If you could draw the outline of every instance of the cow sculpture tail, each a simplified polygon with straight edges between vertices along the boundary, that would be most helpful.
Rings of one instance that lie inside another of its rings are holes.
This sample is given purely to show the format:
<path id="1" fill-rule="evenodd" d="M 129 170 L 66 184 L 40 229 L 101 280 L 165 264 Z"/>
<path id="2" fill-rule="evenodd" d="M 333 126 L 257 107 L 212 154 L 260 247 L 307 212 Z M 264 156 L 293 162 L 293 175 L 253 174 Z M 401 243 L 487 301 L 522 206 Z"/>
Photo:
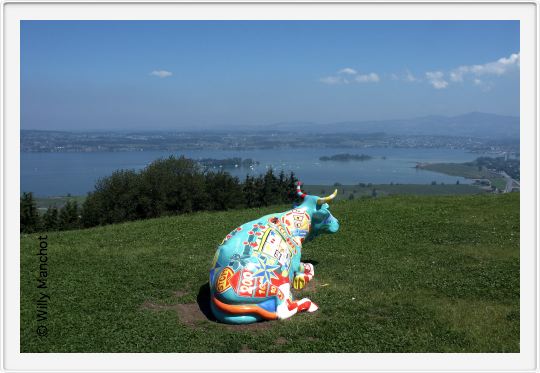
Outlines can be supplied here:
<path id="1" fill-rule="evenodd" d="M 211 297 L 211 307 L 214 314 L 219 321 L 231 324 L 245 324 L 265 320 L 274 320 L 278 318 L 277 313 L 271 309 L 275 307 L 264 307 L 265 303 L 255 304 L 228 304 L 221 301 L 213 295 Z"/>

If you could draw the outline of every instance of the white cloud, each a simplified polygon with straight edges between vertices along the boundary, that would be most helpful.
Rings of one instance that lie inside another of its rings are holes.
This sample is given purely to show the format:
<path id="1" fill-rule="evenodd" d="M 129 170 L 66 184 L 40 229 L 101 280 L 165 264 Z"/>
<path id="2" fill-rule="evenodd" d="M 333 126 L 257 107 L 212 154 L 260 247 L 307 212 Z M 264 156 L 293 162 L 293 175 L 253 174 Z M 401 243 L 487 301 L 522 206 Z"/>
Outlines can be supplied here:
<path id="1" fill-rule="evenodd" d="M 359 74 L 354 68 L 347 67 L 338 71 L 336 75 L 324 77 L 319 80 L 323 83 L 330 85 L 347 84 L 355 82 L 359 83 L 376 82 L 380 81 L 379 75 L 375 73 L 363 74 Z"/>
<path id="2" fill-rule="evenodd" d="M 379 76 L 375 73 L 370 73 L 368 74 L 355 76 L 355 80 L 360 83 L 373 82 L 379 82 L 380 80 Z"/>
<path id="3" fill-rule="evenodd" d="M 347 68 L 349 67 L 345 68 L 344 68 L 339 71 L 338 70 L 338 74 L 356 75 L 357 73 L 357 71 L 351 68 Z"/>
<path id="4" fill-rule="evenodd" d="M 424 73 L 425 79 L 415 76 L 408 70 L 403 74 L 390 73 L 386 75 L 392 80 L 398 80 L 406 82 L 421 82 L 426 81 L 436 89 L 445 89 L 452 83 L 468 81 L 484 90 L 488 90 L 493 87 L 493 83 L 479 78 L 489 75 L 500 76 L 505 74 L 520 67 L 520 53 L 514 53 L 507 57 L 503 57 L 495 61 L 477 65 L 463 65 L 448 71 L 429 71 Z M 334 75 L 321 78 L 320 82 L 331 85 L 358 83 L 379 82 L 380 78 L 378 74 L 374 72 L 363 74 L 350 67 L 346 67 L 341 69 Z"/>
<path id="5" fill-rule="evenodd" d="M 396 73 L 392 73 L 389 75 L 391 80 L 395 80 L 407 82 L 409 83 L 422 81 L 418 77 L 414 76 L 408 69 L 404 71 L 406 72 L 397 74 Z"/>
<path id="6" fill-rule="evenodd" d="M 481 88 L 482 91 L 486 92 L 490 91 L 493 87 L 493 83 L 489 81 L 485 81 L 478 78 L 475 78 L 472 80 L 474 85 L 480 88 Z"/>
<path id="7" fill-rule="evenodd" d="M 151 76 L 155 76 L 161 78 L 165 78 L 173 75 L 172 72 L 164 70 L 155 70 L 150 73 Z"/>
<path id="8" fill-rule="evenodd" d="M 448 86 L 448 82 L 444 79 L 444 73 L 441 71 L 436 71 L 434 72 L 426 72 L 425 74 L 426 78 L 431 85 L 436 89 L 443 89 L 447 87 Z"/>
<path id="9" fill-rule="evenodd" d="M 455 82 L 462 82 L 467 75 L 473 76 L 473 82 L 476 77 L 484 75 L 493 75 L 500 76 L 519 67 L 520 61 L 520 52 L 515 54 L 512 54 L 508 57 L 503 57 L 495 61 L 477 65 L 469 65 L 461 66 L 451 71 L 450 74 L 451 80 Z"/>
<path id="10" fill-rule="evenodd" d="M 418 80 L 409 70 L 407 70 L 405 75 L 404 80 L 408 82 L 414 82 Z"/>

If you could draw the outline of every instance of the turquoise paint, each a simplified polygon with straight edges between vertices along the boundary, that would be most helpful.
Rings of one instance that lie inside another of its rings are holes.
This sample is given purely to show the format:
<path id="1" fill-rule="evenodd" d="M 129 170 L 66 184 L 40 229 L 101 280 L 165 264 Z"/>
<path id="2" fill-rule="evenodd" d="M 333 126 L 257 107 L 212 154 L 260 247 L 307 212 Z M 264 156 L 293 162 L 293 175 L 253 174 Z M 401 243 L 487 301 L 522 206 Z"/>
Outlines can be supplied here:
<path id="1" fill-rule="evenodd" d="M 296 306 L 289 289 L 298 275 L 306 282 L 312 278 L 313 274 L 304 272 L 313 266 L 305 267 L 301 261 L 302 244 L 311 240 L 320 234 L 338 232 L 340 223 L 330 212 L 328 203 L 318 204 L 319 197 L 306 195 L 301 204 L 290 210 L 284 212 L 266 215 L 255 220 L 245 223 L 228 234 L 216 251 L 215 262 L 210 271 L 211 308 L 218 321 L 233 324 L 245 324 L 272 318 L 288 318 L 290 307 Z M 214 303 L 214 299 L 226 305 L 227 310 L 221 309 Z"/>

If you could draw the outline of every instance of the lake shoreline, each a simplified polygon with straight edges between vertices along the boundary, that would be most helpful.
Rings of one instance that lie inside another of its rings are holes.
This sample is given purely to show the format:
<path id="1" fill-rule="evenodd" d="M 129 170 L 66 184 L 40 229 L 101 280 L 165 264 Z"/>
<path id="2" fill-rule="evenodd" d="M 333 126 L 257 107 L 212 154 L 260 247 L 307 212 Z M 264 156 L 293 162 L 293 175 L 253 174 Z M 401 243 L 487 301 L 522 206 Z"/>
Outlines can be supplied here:
<path id="1" fill-rule="evenodd" d="M 465 184 L 471 183 L 464 178 L 446 175 L 426 170 L 418 170 L 413 167 L 419 162 L 464 162 L 474 160 L 478 155 L 455 149 L 413 149 L 375 148 L 363 149 L 361 152 L 373 158 L 366 162 L 346 162 L 332 161 L 320 162 L 319 158 L 326 155 L 343 153 L 344 148 L 301 148 L 284 150 L 228 151 L 155 152 L 107 153 L 21 153 L 21 191 L 30 192 L 42 196 L 83 195 L 93 190 L 96 183 L 100 178 L 109 176 L 115 171 L 120 169 L 137 171 L 143 169 L 156 159 L 172 156 L 184 156 L 195 160 L 204 158 L 221 159 L 240 157 L 244 159 L 249 158 L 260 163 L 248 168 L 237 167 L 224 170 L 243 181 L 247 175 L 254 176 L 263 174 L 271 167 L 277 174 L 282 170 L 286 173 L 293 172 L 298 179 L 307 184 L 320 185 L 331 185 L 337 182 L 346 185 L 354 185 L 360 183 L 387 184 L 423 184 L 438 183 L 453 184 L 458 181 Z"/>

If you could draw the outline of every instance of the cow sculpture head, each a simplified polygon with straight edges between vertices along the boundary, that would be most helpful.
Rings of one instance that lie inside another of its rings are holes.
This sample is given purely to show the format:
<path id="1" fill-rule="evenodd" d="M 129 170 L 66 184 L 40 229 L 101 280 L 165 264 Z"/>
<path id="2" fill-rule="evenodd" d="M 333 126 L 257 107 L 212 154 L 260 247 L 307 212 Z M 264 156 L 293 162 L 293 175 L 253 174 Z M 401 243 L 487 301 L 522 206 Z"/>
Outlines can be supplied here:
<path id="1" fill-rule="evenodd" d="M 310 232 L 306 240 L 310 240 L 322 233 L 336 233 L 339 229 L 339 222 L 330 212 L 328 203 L 336 197 L 337 193 L 337 189 L 330 195 L 326 197 L 320 197 L 306 194 L 301 191 L 301 183 L 297 183 L 297 194 L 304 201 L 296 208 L 301 209 L 306 209 L 306 212 L 311 216 L 311 227 Z"/>

